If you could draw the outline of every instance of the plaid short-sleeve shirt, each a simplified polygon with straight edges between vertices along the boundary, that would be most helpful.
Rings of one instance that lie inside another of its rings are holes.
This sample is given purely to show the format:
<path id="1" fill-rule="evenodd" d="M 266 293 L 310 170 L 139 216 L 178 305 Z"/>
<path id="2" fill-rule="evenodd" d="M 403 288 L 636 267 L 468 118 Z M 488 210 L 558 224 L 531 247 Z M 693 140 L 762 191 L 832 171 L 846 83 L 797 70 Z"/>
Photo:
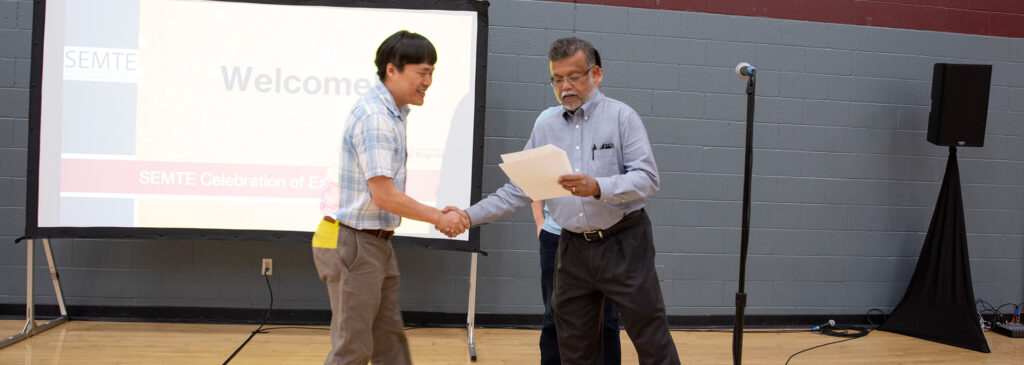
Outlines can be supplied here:
<path id="1" fill-rule="evenodd" d="M 383 229 L 392 230 L 400 224 L 402 217 L 378 208 L 372 201 L 367 180 L 373 177 L 382 176 L 392 178 L 397 189 L 405 192 L 407 150 L 406 143 L 406 121 L 409 111 L 408 106 L 397 107 L 393 97 L 383 83 L 377 81 L 372 89 L 362 96 L 349 113 L 341 144 L 338 163 L 335 176 L 328 176 L 322 195 L 321 211 L 324 215 L 333 217 L 339 222 L 358 229 Z"/>

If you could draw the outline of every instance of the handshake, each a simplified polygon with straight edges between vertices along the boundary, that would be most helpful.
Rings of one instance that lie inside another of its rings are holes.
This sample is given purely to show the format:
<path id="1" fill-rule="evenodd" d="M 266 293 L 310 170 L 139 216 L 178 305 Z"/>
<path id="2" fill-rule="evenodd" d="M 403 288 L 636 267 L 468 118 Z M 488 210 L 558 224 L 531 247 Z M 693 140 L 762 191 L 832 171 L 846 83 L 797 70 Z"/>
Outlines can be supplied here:
<path id="1" fill-rule="evenodd" d="M 467 212 L 459 208 L 452 206 L 446 206 L 441 212 L 441 217 L 435 225 L 435 229 L 449 237 L 453 238 L 470 228 L 471 223 L 470 218 Z"/>

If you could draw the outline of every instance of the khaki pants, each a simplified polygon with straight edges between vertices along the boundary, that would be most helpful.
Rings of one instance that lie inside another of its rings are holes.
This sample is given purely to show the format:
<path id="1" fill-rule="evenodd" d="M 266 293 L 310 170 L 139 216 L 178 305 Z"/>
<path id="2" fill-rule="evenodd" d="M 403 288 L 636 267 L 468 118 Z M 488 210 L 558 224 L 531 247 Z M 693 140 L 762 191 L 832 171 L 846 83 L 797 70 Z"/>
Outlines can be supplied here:
<path id="1" fill-rule="evenodd" d="M 330 365 L 366 364 L 371 361 L 375 364 L 412 364 L 398 303 L 399 271 L 390 242 L 343 225 L 322 220 L 313 240 L 313 254 L 319 277 L 327 286 L 332 312 L 330 331 L 332 347 L 324 363 Z"/>

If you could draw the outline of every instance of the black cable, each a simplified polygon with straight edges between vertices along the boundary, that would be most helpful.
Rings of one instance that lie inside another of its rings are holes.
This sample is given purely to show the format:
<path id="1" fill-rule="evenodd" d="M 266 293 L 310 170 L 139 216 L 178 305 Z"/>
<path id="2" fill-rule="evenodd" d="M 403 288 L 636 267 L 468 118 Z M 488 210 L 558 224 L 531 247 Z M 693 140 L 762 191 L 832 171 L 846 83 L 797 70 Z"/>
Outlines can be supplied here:
<path id="1" fill-rule="evenodd" d="M 293 329 L 316 330 L 329 331 L 330 327 L 318 327 L 296 326 L 278 326 L 274 327 L 264 327 L 260 333 L 268 333 L 272 330 L 285 329 Z M 474 328 L 481 329 L 501 329 L 524 330 L 537 330 L 541 329 L 540 326 L 530 326 L 526 325 L 520 326 L 498 326 L 478 325 Z M 459 325 L 457 326 L 447 327 L 425 326 L 407 326 L 403 327 L 403 331 L 408 331 L 429 328 L 440 328 L 463 329 L 466 327 Z"/>
<path id="2" fill-rule="evenodd" d="M 991 319 L 990 324 L 994 325 L 998 323 L 1003 323 L 1001 308 L 1009 306 L 1013 308 L 1011 315 L 1016 313 L 1021 307 L 1021 305 L 1010 303 L 1005 303 L 997 307 L 993 307 L 991 304 L 979 298 L 976 302 L 976 310 L 979 303 L 983 309 L 977 311 L 980 317 L 984 320 L 984 316 L 986 313 L 991 314 Z"/>
<path id="3" fill-rule="evenodd" d="M 823 344 L 819 345 L 799 351 L 799 352 L 795 353 L 788 358 L 786 362 L 786 365 L 788 365 L 791 359 L 797 355 L 801 353 L 809 351 L 818 348 L 838 343 L 849 341 L 856 339 L 858 338 L 856 337 L 852 338 L 849 338 L 842 340 L 837 341 Z"/>
<path id="4" fill-rule="evenodd" d="M 670 332 L 680 332 L 703 333 L 732 333 L 735 331 L 732 329 L 699 329 L 670 329 Z M 806 329 L 796 329 L 768 330 L 746 329 L 742 332 L 747 333 L 799 333 L 806 332 Z"/>
<path id="5" fill-rule="evenodd" d="M 846 339 L 827 343 L 811 347 L 797 352 L 793 354 L 787 359 L 786 364 L 788 365 L 792 358 L 800 354 L 811 350 L 830 345 L 848 341 L 863 337 L 870 333 L 871 329 L 861 327 L 833 326 L 827 326 L 820 329 L 819 333 L 826 336 L 837 337 L 845 337 Z M 874 308 L 867 313 L 869 313 L 876 309 Z"/>
<path id="6" fill-rule="evenodd" d="M 831 326 L 820 329 L 820 333 L 824 335 L 834 337 L 857 338 L 862 337 L 866 335 L 870 332 L 870 329 L 859 327 L 849 327 Z"/>
<path id="7" fill-rule="evenodd" d="M 329 331 L 330 329 L 329 327 L 325 328 L 315 327 L 293 326 L 280 326 L 276 327 L 269 327 L 263 328 L 262 333 L 269 333 L 270 330 L 285 329 L 296 329 L 317 330 L 322 330 Z"/>
<path id="8" fill-rule="evenodd" d="M 269 318 L 273 307 L 273 303 L 274 299 L 272 289 L 270 284 L 268 275 L 264 275 L 267 285 L 268 291 L 270 295 L 270 303 L 267 309 L 266 314 L 263 319 L 260 323 L 258 328 L 252 332 L 246 340 L 227 358 L 223 364 L 227 365 L 257 333 L 265 333 L 267 332 L 262 330 L 265 323 Z"/>
<path id="9" fill-rule="evenodd" d="M 876 325 L 875 325 L 871 319 L 871 313 L 875 311 L 878 311 L 882 316 L 882 321 L 884 324 L 885 318 L 885 314 L 881 309 L 877 308 L 872 308 L 867 311 L 866 316 L 867 320 L 870 325 L 870 326 L 875 327 L 879 326 L 882 324 Z"/>
<path id="10" fill-rule="evenodd" d="M 988 303 L 981 299 L 977 299 L 975 303 L 977 312 L 982 322 L 986 321 L 985 320 L 985 314 L 993 312 L 995 310 Z M 994 320 L 998 318 L 993 317 L 993 321 L 987 321 L 993 325 L 995 324 Z M 981 305 L 982 309 L 981 310 L 977 310 L 978 305 Z M 998 313 L 994 314 L 998 316 Z"/>
<path id="11" fill-rule="evenodd" d="M 1010 306 L 1014 308 L 1011 312 L 1011 316 L 1016 313 L 1017 310 L 1019 309 L 1017 305 L 1012 303 L 1005 303 L 996 308 L 995 310 L 1001 321 L 1002 323 L 1002 314 L 1001 310 L 1003 307 Z"/>

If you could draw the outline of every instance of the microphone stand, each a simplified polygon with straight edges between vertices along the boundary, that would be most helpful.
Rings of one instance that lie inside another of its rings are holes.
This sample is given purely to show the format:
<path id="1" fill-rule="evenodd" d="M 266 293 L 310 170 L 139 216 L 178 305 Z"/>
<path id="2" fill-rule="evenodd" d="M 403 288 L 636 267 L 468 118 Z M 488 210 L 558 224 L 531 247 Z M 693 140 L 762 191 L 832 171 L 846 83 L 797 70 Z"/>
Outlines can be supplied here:
<path id="1" fill-rule="evenodd" d="M 744 313 L 746 305 L 745 280 L 745 271 L 749 237 L 750 204 L 752 165 L 752 150 L 755 80 L 756 72 L 749 75 L 746 91 L 747 98 L 746 133 L 744 182 L 743 193 L 741 239 L 740 262 L 738 285 L 738 291 L 735 296 L 736 312 L 734 320 L 733 345 L 733 365 L 740 365 L 742 361 L 742 341 L 744 325 Z"/>

